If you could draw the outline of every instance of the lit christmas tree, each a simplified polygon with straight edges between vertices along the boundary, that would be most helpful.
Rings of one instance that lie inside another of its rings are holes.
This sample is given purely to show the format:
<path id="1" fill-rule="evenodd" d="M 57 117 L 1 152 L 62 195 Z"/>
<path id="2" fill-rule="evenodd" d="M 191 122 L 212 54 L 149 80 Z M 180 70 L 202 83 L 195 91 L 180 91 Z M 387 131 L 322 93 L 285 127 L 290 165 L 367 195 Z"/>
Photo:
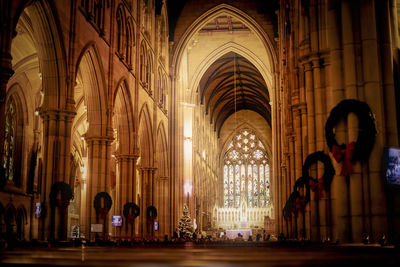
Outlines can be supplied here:
<path id="1" fill-rule="evenodd" d="M 182 232 L 183 237 L 186 238 L 190 238 L 192 237 L 193 229 L 191 219 L 189 216 L 189 213 L 187 205 L 185 203 L 182 216 L 178 224 L 178 229 L 179 235 L 180 237 Z"/>

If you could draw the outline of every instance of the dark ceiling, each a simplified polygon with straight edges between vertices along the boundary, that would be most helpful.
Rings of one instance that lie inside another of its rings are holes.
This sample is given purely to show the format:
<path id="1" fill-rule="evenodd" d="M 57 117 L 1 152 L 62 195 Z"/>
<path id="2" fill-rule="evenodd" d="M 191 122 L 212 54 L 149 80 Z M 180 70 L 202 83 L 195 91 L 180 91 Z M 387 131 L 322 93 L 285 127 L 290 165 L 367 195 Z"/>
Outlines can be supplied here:
<path id="1" fill-rule="evenodd" d="M 201 103 L 205 105 L 206 113 L 210 115 L 210 122 L 214 124 L 214 130 L 216 130 L 219 137 L 221 128 L 227 118 L 228 118 L 237 111 L 244 110 L 251 110 L 260 114 L 270 125 L 271 119 L 271 114 L 270 99 L 266 84 L 262 76 L 253 64 L 243 57 L 233 52 L 229 52 L 214 62 L 204 74 L 200 82 L 200 87 Z"/>
<path id="2" fill-rule="evenodd" d="M 189 0 L 169 0 L 167 4 L 168 13 L 169 33 L 169 40 L 174 42 L 174 33 L 177 21 L 184 7 Z M 276 12 L 279 8 L 279 0 L 251 0 L 257 3 L 257 13 L 268 14 L 273 23 L 274 27 L 275 37 L 277 37 L 277 19 Z M 215 4 L 220 4 L 225 2 L 232 3 L 242 1 L 246 2 L 250 0 L 229 0 L 225 1 L 220 1 Z M 201 3 L 203 0 L 197 0 L 196 3 Z M 162 0 L 156 0 L 161 3 L 162 6 Z M 203 1 L 206 2 L 207 0 Z"/>

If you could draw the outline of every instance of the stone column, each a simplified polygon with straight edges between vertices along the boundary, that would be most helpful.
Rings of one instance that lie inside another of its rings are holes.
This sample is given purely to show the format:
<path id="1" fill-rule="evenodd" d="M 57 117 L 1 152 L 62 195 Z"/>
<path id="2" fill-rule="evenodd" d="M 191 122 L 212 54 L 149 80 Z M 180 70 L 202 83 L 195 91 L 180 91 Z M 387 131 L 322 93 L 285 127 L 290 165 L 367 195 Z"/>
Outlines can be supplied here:
<path id="1" fill-rule="evenodd" d="M 85 219 L 86 237 L 92 239 L 99 235 L 90 233 L 90 228 L 91 224 L 103 224 L 103 234 L 108 232 L 107 227 L 111 215 L 109 211 L 106 219 L 102 219 L 97 217 L 94 207 L 94 199 L 98 192 L 106 192 L 110 194 L 109 163 L 111 155 L 110 146 L 113 138 L 109 136 L 85 136 L 85 141 L 87 142 L 88 152 L 88 173 L 86 195 L 86 204 L 87 216 Z M 113 200 L 113 205 L 115 205 L 115 200 Z"/>
<path id="2" fill-rule="evenodd" d="M 387 226 L 386 196 L 381 192 L 385 192 L 383 183 L 381 167 L 382 151 L 385 145 L 384 126 L 385 121 L 384 114 L 383 90 L 381 90 L 380 82 L 379 59 L 377 33 L 375 11 L 375 1 L 370 0 L 362 2 L 360 6 L 361 34 L 361 40 L 363 67 L 364 89 L 365 99 L 372 111 L 375 115 L 378 134 L 375 139 L 375 143 L 370 156 L 368 164 L 369 170 L 369 186 L 371 189 L 369 197 L 370 201 L 371 221 L 371 237 L 376 241 L 381 234 L 387 234 Z"/>
<path id="3" fill-rule="evenodd" d="M 43 120 L 43 164 L 41 197 L 41 201 L 44 202 L 47 209 L 47 216 L 40 219 L 39 225 L 41 234 L 40 238 L 44 240 L 66 240 L 67 236 L 67 214 L 61 211 L 59 207 L 52 207 L 49 197 L 51 186 L 57 182 L 62 182 L 69 183 L 70 161 L 70 153 L 71 131 L 72 121 L 75 113 L 70 111 L 50 110 L 41 110 L 40 114 Z"/>
<path id="4" fill-rule="evenodd" d="M 295 178 L 295 140 L 296 138 L 294 134 L 289 135 L 289 151 L 290 155 L 289 166 L 289 172 L 286 178 L 286 189 L 287 194 L 285 204 L 288 199 L 293 189 L 293 182 Z M 288 223 L 288 228 L 289 230 L 288 237 L 293 238 L 295 237 L 296 226 L 295 225 L 296 221 L 292 214 L 292 218 Z"/>
<path id="5" fill-rule="evenodd" d="M 141 191 L 141 195 L 140 206 L 142 215 L 140 219 L 140 227 L 139 225 L 140 232 L 143 236 L 154 235 L 150 232 L 153 227 L 149 227 L 147 222 L 146 211 L 147 207 L 153 205 L 154 196 L 153 192 L 154 184 L 154 173 L 156 169 L 151 167 L 140 167 Z"/>
<path id="6" fill-rule="evenodd" d="M 121 154 L 116 156 L 119 172 L 119 177 L 117 177 L 116 189 L 117 191 L 117 198 L 115 201 L 116 209 L 116 214 L 123 215 L 123 209 L 125 204 L 129 202 L 135 202 L 136 191 L 135 177 L 136 169 L 136 165 L 137 155 L 131 154 Z M 133 237 L 135 234 L 134 230 L 135 228 L 133 224 L 129 224 L 124 216 L 125 223 L 124 221 L 123 227 L 119 228 L 121 232 L 117 234 L 124 237 Z M 135 219 L 135 224 L 137 224 L 136 222 L 139 218 Z"/>
<path id="7" fill-rule="evenodd" d="M 327 38 L 330 45 L 330 56 L 329 81 L 330 85 L 327 92 L 327 108 L 328 112 L 344 98 L 343 74 L 342 67 L 342 51 L 340 31 L 341 27 L 340 16 L 338 13 L 339 8 L 336 1 L 329 2 L 327 17 L 327 22 L 328 26 L 327 31 Z M 335 175 L 331 187 L 332 219 L 332 233 L 333 241 L 348 242 L 349 240 L 349 230 L 350 226 L 348 214 L 348 192 L 345 177 Z M 336 137 L 339 142 L 344 142 L 346 134 L 344 124 L 339 124 L 336 128 Z M 333 163 L 336 168 L 336 172 L 340 171 L 333 159 Z"/>
<path id="8" fill-rule="evenodd" d="M 293 107 L 293 125 L 295 132 L 295 153 L 294 172 L 293 170 L 294 176 L 292 176 L 290 193 L 293 192 L 294 185 L 297 179 L 301 177 L 302 171 L 303 158 L 302 131 L 302 121 L 301 104 L 297 104 L 297 105 Z M 297 238 L 301 237 L 303 228 L 303 213 L 298 212 L 294 222 L 296 222 L 295 227 L 295 237 Z"/>

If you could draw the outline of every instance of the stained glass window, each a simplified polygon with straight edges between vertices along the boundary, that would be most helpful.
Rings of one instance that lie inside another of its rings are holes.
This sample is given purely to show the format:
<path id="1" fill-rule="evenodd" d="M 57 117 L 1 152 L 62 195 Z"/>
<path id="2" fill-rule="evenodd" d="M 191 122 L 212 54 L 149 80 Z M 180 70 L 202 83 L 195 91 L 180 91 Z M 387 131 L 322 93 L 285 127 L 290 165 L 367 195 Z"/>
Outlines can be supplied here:
<path id="1" fill-rule="evenodd" d="M 228 167 L 226 164 L 224 167 L 224 206 L 228 206 Z"/>
<path id="2" fill-rule="evenodd" d="M 230 165 L 229 168 L 229 206 L 232 206 L 233 204 L 233 200 L 234 196 L 233 192 L 234 190 L 233 173 L 233 165 Z"/>
<path id="3" fill-rule="evenodd" d="M 240 179 L 240 169 L 239 165 L 236 165 L 235 168 L 235 206 L 239 206 L 240 204 L 240 188 L 241 184 Z"/>
<path id="4" fill-rule="evenodd" d="M 16 126 L 17 128 L 16 121 L 16 108 L 13 99 L 10 99 L 7 108 L 6 113 L 5 136 L 4 145 L 4 149 L 3 166 L 5 170 L 5 175 L 8 180 L 11 181 L 14 179 L 14 160 L 16 144 Z"/>
<path id="5" fill-rule="evenodd" d="M 248 129 L 243 129 L 235 135 L 229 143 L 225 153 L 224 168 L 224 207 L 240 207 L 242 201 L 246 201 L 249 207 L 264 207 L 269 205 L 269 168 L 268 163 L 269 159 L 266 152 L 264 144 L 252 130 Z"/>

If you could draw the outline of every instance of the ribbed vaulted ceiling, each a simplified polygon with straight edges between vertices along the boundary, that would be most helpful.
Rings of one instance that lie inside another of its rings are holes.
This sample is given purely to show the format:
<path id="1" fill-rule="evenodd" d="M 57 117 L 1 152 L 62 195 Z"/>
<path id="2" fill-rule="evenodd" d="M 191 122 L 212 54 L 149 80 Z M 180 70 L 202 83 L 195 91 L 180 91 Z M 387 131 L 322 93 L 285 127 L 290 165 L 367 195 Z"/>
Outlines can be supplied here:
<path id="1" fill-rule="evenodd" d="M 262 76 L 253 64 L 243 57 L 233 52 L 230 52 L 221 57 L 212 64 L 203 76 L 200 82 L 201 101 L 206 107 L 206 111 L 210 116 L 211 122 L 214 123 L 214 128 L 217 132 L 219 137 L 221 128 L 228 117 L 232 115 L 237 111 L 242 110 L 251 110 L 256 112 L 262 116 L 270 125 L 271 121 L 271 114 L 270 99 L 266 84 Z"/>

